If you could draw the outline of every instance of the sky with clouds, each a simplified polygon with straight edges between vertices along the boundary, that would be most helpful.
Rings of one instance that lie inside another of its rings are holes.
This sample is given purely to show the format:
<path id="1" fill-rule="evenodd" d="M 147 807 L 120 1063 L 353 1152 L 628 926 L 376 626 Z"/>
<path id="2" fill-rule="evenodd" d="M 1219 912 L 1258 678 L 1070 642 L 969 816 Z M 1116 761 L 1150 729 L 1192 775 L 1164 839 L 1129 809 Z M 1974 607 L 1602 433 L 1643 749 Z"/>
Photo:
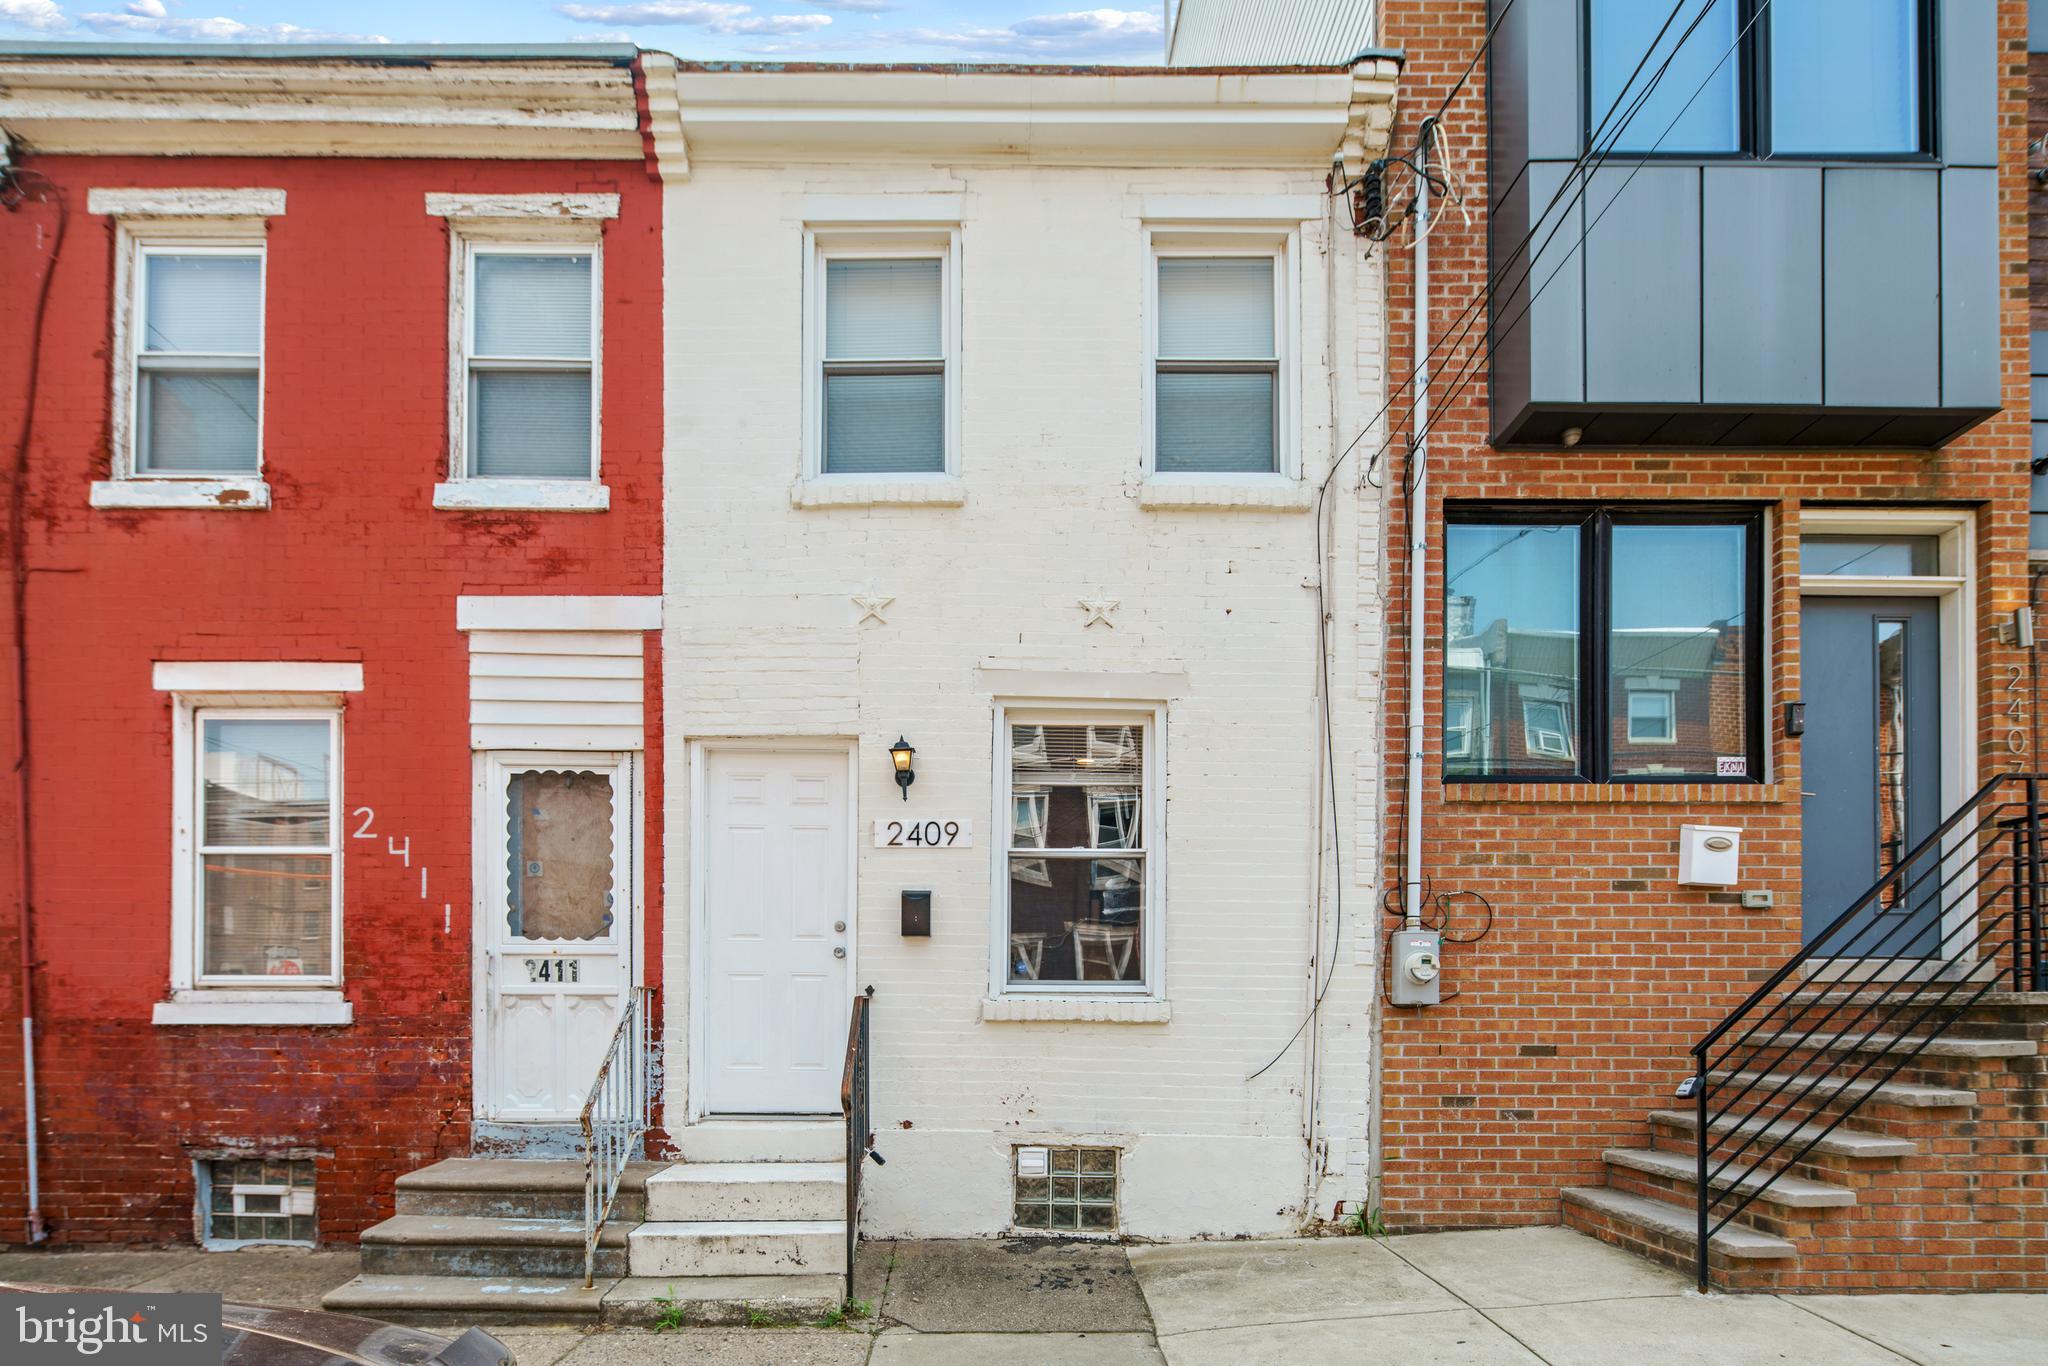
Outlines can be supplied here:
<path id="1" fill-rule="evenodd" d="M 625 41 L 695 59 L 838 61 L 1004 61 L 1150 64 L 1161 60 L 1162 8 L 1155 6 L 1061 10 L 1058 0 L 454 0 L 321 3 L 316 0 L 0 0 L 0 39 L 58 41 L 396 42 L 415 43 Z"/>

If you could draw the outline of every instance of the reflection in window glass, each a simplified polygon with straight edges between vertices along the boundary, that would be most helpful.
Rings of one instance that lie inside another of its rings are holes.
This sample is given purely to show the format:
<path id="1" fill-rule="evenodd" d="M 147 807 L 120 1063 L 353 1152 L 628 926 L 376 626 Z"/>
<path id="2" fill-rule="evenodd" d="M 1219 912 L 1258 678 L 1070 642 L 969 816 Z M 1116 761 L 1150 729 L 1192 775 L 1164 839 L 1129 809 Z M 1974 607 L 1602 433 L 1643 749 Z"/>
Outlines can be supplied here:
<path id="1" fill-rule="evenodd" d="M 1731 51 L 1740 32 L 1737 0 L 1683 0 L 1667 27 L 1671 7 L 1637 0 L 1592 0 L 1592 138 L 1621 152 L 1717 153 L 1741 150 L 1741 121 L 1739 109 L 1740 61 Z"/>
<path id="2" fill-rule="evenodd" d="M 602 772 L 547 770 L 512 773 L 507 784 L 508 886 L 507 928 L 513 937 L 537 940 L 593 940 L 607 935 L 613 922 L 613 790 L 610 776 Z"/>
<path id="3" fill-rule="evenodd" d="M 200 894 L 203 922 L 203 972 L 207 977 L 324 978 L 333 975 L 334 845 L 331 781 L 334 727 L 325 715 L 300 718 L 208 716 L 200 720 L 201 778 Z"/>
<path id="4" fill-rule="evenodd" d="M 1940 573 L 1937 536 L 1906 536 L 1806 535 L 1801 540 L 1800 572 L 1807 575 L 1881 575 L 1885 576 L 1932 575 Z"/>
<path id="5" fill-rule="evenodd" d="M 1445 773 L 1456 776 L 1532 773 L 1568 776 L 1576 771 L 1580 643 L 1580 527 L 1574 524 L 1454 524 L 1446 529 L 1446 696 L 1464 700 L 1470 710 L 1455 750 L 1447 734 Z"/>
<path id="6" fill-rule="evenodd" d="M 1141 941 L 1144 915 L 1146 840 L 1142 799 L 1145 736 L 1140 724 L 1012 725 L 1011 730 L 1010 920 L 1007 977 L 1010 982 L 1139 982 L 1143 976 Z"/>
<path id="7" fill-rule="evenodd" d="M 1775 0 L 1768 14 L 1772 152 L 1779 154 L 1894 154 L 1920 150 L 1920 0 Z"/>
<path id="8" fill-rule="evenodd" d="M 1747 714 L 1746 529 L 1735 525 L 1617 525 L 1612 528 L 1609 663 L 1611 711 L 1619 722 L 1611 739 L 1611 776 L 1717 774 L 1717 758 L 1747 758 Z M 1669 698 L 1670 735 L 1637 736 L 1633 695 L 1658 692 Z"/>

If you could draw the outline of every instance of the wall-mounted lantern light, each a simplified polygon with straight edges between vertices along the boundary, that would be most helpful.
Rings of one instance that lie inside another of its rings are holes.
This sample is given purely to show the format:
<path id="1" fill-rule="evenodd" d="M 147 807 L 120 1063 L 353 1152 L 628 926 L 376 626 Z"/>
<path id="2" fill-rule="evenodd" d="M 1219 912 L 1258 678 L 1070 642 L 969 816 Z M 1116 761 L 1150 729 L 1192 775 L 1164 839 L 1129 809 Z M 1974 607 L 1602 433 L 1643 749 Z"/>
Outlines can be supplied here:
<path id="1" fill-rule="evenodd" d="M 898 741 L 890 747 L 889 753 L 893 763 L 896 781 L 902 791 L 903 799 L 907 802 L 909 786 L 915 781 L 915 774 L 912 767 L 915 749 L 900 735 Z"/>

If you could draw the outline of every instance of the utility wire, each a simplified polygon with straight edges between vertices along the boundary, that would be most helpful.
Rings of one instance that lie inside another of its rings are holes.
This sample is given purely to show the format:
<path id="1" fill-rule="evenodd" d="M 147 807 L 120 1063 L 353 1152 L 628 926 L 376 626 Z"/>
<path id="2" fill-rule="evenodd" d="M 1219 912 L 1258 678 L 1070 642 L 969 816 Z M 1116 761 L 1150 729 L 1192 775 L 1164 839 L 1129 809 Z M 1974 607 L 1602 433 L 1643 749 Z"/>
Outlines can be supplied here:
<path id="1" fill-rule="evenodd" d="M 1391 394 L 1388 400 L 1362 427 L 1360 431 L 1332 463 L 1331 468 L 1319 485 L 1315 506 L 1315 529 L 1317 576 L 1316 583 L 1319 650 L 1319 668 L 1322 678 L 1325 750 L 1324 758 L 1331 787 L 1331 819 L 1333 830 L 1332 849 L 1336 882 L 1335 898 L 1337 919 L 1330 958 L 1324 978 L 1300 1024 L 1272 1058 L 1246 1078 L 1247 1083 L 1257 1079 L 1281 1060 L 1318 1016 L 1320 1008 L 1334 979 L 1338 946 L 1341 942 L 1342 922 L 1341 833 L 1341 818 L 1336 799 L 1336 775 L 1334 729 L 1332 722 L 1328 638 L 1327 586 L 1323 572 L 1323 555 L 1322 542 L 1324 507 L 1328 491 L 1345 460 L 1377 423 L 1393 406 L 1394 399 Z M 1671 55 L 1667 56 L 1611 135 L 1605 147 L 1599 149 L 1602 164 L 1623 131 L 1669 69 L 1678 51 L 1704 16 L 1704 11 L 1674 46 Z M 1581 154 L 1562 181 L 1550 204 L 1543 212 L 1547 216 L 1567 187 L 1572 186 L 1574 177 L 1584 174 L 1574 198 L 1582 196 L 1591 179 L 1591 173 L 1584 170 L 1586 159 L 1599 146 L 1598 139 L 1605 131 L 1607 122 L 1621 105 L 1617 99 L 1615 107 L 1610 109 L 1594 132 L 1587 151 Z M 1492 280 L 1467 303 L 1463 316 L 1477 318 L 1479 305 L 1491 300 L 1499 279 L 1521 254 L 1538 229 L 1533 224 L 1508 260 L 1496 274 L 1496 279 Z M 1629 85 L 1634 83 L 1665 34 L 1689 0 L 1676 0 L 1671 11 L 1632 72 Z M 1505 7 L 1492 26 L 1458 82 L 1460 87 L 1475 67 L 1479 56 L 1490 42 L 1506 12 Z M 1394 395 L 1412 386 L 1416 376 L 1441 347 L 1441 343 L 1432 347 L 1425 359 L 1417 364 L 1394 390 Z M 1448 107 L 1448 96 L 1438 113 L 1423 121 L 1418 133 L 1417 152 L 1421 153 L 1444 107 Z M 1560 214 L 1543 246 L 1538 249 L 1537 255 L 1547 248 L 1563 221 L 1564 215 Z M 1441 417 L 1441 411 L 1415 438 L 1418 443 Z M 1391 441 L 1391 437 L 1374 454 L 1375 463 Z M 1522 284 L 1533 271 L 1536 256 L 1532 254 L 1530 272 L 1524 273 Z M 1412 417 L 1416 404 L 1412 400 L 1407 415 Z M 1555 275 L 1554 271 L 1545 281 L 1545 287 Z M 1538 226 L 1543 221 L 1540 216 L 1534 223 Z M 1515 0 L 1509 0 L 1509 9 Z M 1686 108 L 1693 102 L 1688 100 Z"/>

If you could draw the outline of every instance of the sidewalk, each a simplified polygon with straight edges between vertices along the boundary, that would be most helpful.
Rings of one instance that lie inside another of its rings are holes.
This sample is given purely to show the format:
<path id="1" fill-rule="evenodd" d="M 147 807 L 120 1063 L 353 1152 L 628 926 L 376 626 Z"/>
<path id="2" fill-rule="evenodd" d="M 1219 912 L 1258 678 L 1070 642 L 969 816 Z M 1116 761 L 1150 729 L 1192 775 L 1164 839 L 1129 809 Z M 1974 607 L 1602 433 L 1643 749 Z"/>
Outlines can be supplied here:
<path id="1" fill-rule="evenodd" d="M 1697 1296 L 1686 1279 L 1571 1231 L 1548 1228 L 1401 1237 L 1134 1247 L 1037 1241 L 883 1242 L 862 1245 L 858 1292 L 875 1309 L 872 1319 L 838 1328 L 687 1329 L 670 1333 L 493 1328 L 527 1366 L 628 1366 L 644 1362 L 787 1366 L 1301 1366 L 1357 1361 L 1564 1366 L 1744 1366 L 1748 1363 L 1998 1363 L 2002 1366 L 2048 1364 L 2048 1296 Z M 355 1274 L 354 1253 L 261 1249 L 215 1255 L 193 1251 L 0 1254 L 0 1277 L 142 1289 L 218 1290 L 239 1301 L 317 1308 L 320 1295 Z"/>

